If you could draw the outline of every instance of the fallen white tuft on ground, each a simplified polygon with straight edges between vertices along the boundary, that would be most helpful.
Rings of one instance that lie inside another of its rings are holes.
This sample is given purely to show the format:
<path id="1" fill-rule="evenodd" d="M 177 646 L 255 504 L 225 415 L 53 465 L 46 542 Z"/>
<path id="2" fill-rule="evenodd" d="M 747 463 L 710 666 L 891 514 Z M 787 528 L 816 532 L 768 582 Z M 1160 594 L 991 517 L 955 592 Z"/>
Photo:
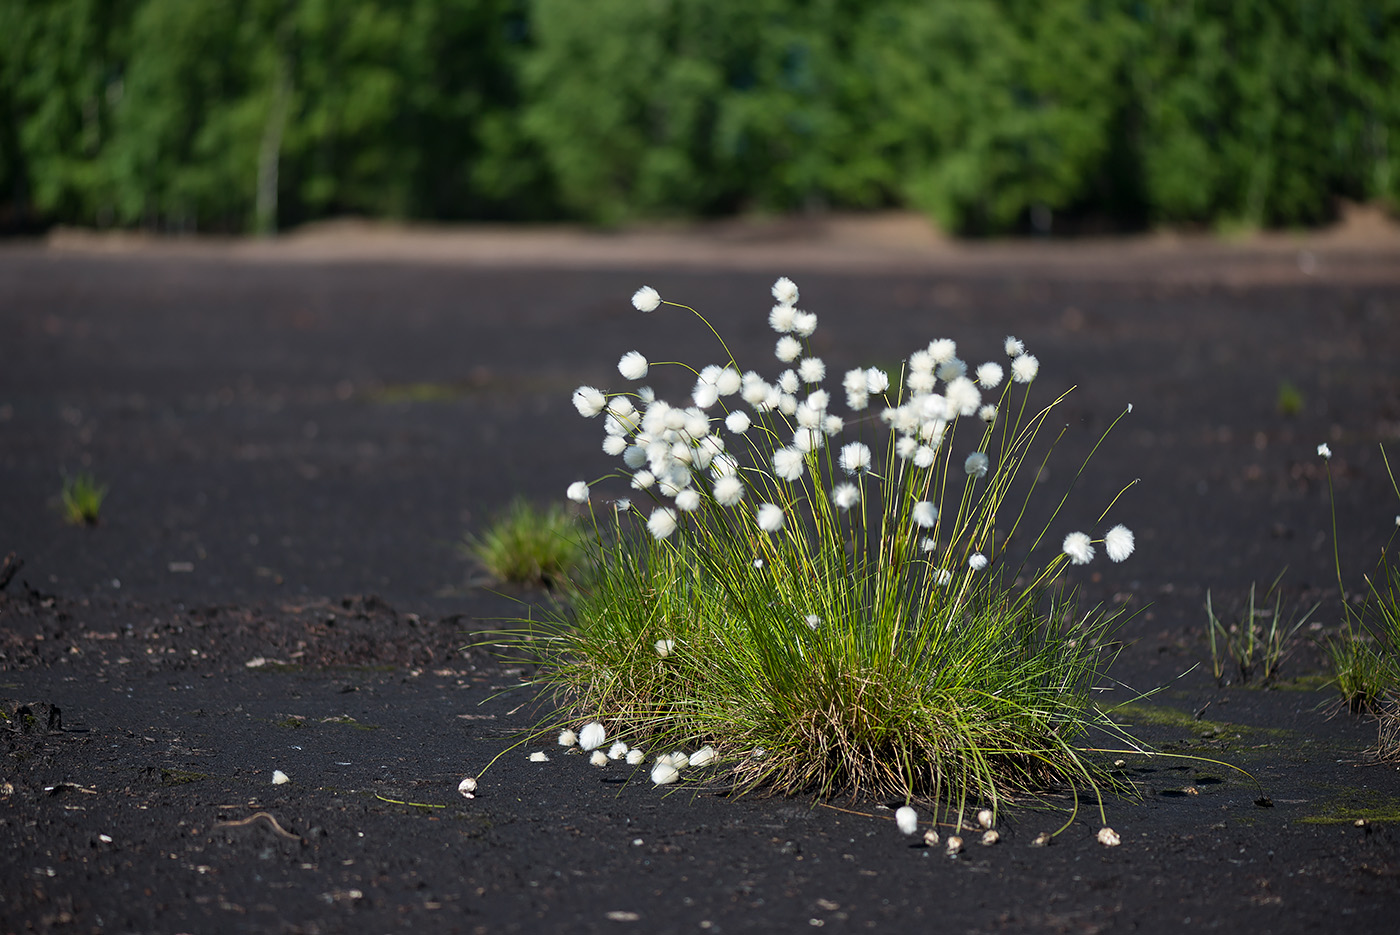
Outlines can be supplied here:
<path id="1" fill-rule="evenodd" d="M 609 759 L 606 753 L 601 750 L 594 750 L 590 758 L 590 763 L 595 766 L 601 767 L 607 765 Z"/>
<path id="2" fill-rule="evenodd" d="M 608 758 L 613 760 L 625 758 L 629 752 L 628 745 L 621 741 L 616 741 L 609 749 L 607 754 Z"/>
<path id="3" fill-rule="evenodd" d="M 698 767 L 710 764 L 716 759 L 716 752 L 712 747 L 707 745 L 696 751 L 689 759 L 689 765 L 692 767 Z"/>
<path id="4" fill-rule="evenodd" d="M 651 778 L 655 785 L 666 785 L 676 782 L 680 775 L 679 770 L 666 758 L 662 758 L 652 767 Z"/>
<path id="5" fill-rule="evenodd" d="M 542 751 L 537 751 L 529 755 L 529 762 L 549 762 L 549 757 Z"/>
<path id="6" fill-rule="evenodd" d="M 902 806 L 896 811 L 895 818 L 897 826 L 902 833 L 906 835 L 912 835 L 917 831 L 918 825 L 918 814 L 916 810 L 909 806 Z"/>
<path id="7" fill-rule="evenodd" d="M 460 782 L 458 788 L 459 793 L 468 798 L 474 798 L 474 794 L 477 788 L 477 780 L 472 777 L 467 777 Z"/>
<path id="8" fill-rule="evenodd" d="M 1097 834 L 1097 839 L 1099 843 L 1107 847 L 1117 846 L 1121 844 L 1121 838 L 1119 834 L 1110 827 L 1102 827 Z"/>
<path id="9" fill-rule="evenodd" d="M 272 777 L 272 784 L 277 785 L 285 784 L 290 782 L 288 775 L 279 769 L 280 770 L 274 770 Z"/>
<path id="10" fill-rule="evenodd" d="M 633 748 L 627 752 L 625 760 L 628 765 L 639 765 L 645 760 L 645 752 L 638 748 Z"/>
<path id="11" fill-rule="evenodd" d="M 579 736 L 579 745 L 585 751 L 591 751 L 601 746 L 606 740 L 606 730 L 600 722 L 595 721 L 587 724 L 581 729 Z"/>
<path id="12" fill-rule="evenodd" d="M 559 733 L 558 741 L 559 745 L 567 748 L 575 746 L 578 742 L 578 736 L 574 731 L 567 729 Z"/>

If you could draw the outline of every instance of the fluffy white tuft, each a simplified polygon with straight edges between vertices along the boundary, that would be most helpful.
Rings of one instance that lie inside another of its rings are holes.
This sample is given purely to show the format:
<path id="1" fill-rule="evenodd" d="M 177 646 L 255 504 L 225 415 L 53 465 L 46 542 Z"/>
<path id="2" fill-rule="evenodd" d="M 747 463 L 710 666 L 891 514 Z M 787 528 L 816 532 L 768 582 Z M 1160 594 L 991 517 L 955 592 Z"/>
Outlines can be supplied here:
<path id="1" fill-rule="evenodd" d="M 1030 383 L 1037 377 L 1039 364 L 1038 360 L 1034 355 L 1023 353 L 1015 358 L 1012 365 L 1013 380 L 1020 383 Z"/>
<path id="2" fill-rule="evenodd" d="M 782 510 L 779 506 L 769 503 L 763 503 L 757 509 L 756 518 L 757 524 L 763 531 L 771 533 L 781 530 L 784 524 L 784 518 Z"/>
<path id="3" fill-rule="evenodd" d="M 804 468 L 804 457 L 803 452 L 794 447 L 784 447 L 773 453 L 772 462 L 775 475 L 786 481 L 796 481 L 802 476 Z"/>
<path id="4" fill-rule="evenodd" d="M 596 417 L 604 410 L 607 401 L 605 396 L 599 389 L 589 386 L 580 386 L 574 393 L 572 399 L 574 405 L 581 415 L 588 418 Z"/>
<path id="5" fill-rule="evenodd" d="M 744 486 L 737 476 L 731 475 L 724 475 L 715 480 L 713 487 L 713 494 L 717 503 L 726 507 L 732 507 L 736 505 L 742 500 L 744 493 Z"/>
<path id="6" fill-rule="evenodd" d="M 990 562 L 985 555 L 979 552 L 971 555 L 968 560 L 969 567 L 974 571 L 981 571 L 985 569 Z"/>
<path id="7" fill-rule="evenodd" d="M 607 734 L 603 725 L 599 721 L 594 721 L 583 726 L 579 733 L 579 745 L 585 752 L 594 750 L 600 747 L 605 743 Z"/>
<path id="8" fill-rule="evenodd" d="M 916 833 L 918 826 L 918 815 L 915 809 L 907 805 L 899 808 L 896 812 L 895 818 L 898 829 L 905 835 L 912 835 Z"/>
<path id="9" fill-rule="evenodd" d="M 839 460 L 841 468 L 848 473 L 868 472 L 871 468 L 872 456 L 870 448 L 862 442 L 852 442 L 842 447 Z"/>
<path id="10" fill-rule="evenodd" d="M 987 362 L 980 365 L 976 370 L 977 382 L 983 387 L 989 389 L 997 387 L 1001 382 L 1004 376 L 1004 370 L 1000 364 L 993 362 Z"/>
<path id="11" fill-rule="evenodd" d="M 647 358 L 639 352 L 634 350 L 623 355 L 619 362 L 618 367 L 620 374 L 628 380 L 639 380 L 646 377 L 649 367 Z"/>
<path id="12" fill-rule="evenodd" d="M 648 285 L 636 290 L 632 298 L 632 303 L 637 310 L 644 312 L 651 312 L 660 305 L 661 298 L 656 290 Z"/>
<path id="13" fill-rule="evenodd" d="M 832 490 L 831 495 L 834 504 L 841 510 L 848 510 L 860 503 L 860 491 L 856 485 L 849 483 L 844 483 L 835 486 Z"/>
<path id="14" fill-rule="evenodd" d="M 587 483 L 582 481 L 576 481 L 567 487 L 567 497 L 572 501 L 582 504 L 587 502 L 589 498 L 589 488 Z"/>
<path id="15" fill-rule="evenodd" d="M 780 361 L 791 362 L 800 356 L 802 349 L 800 341 L 790 335 L 786 335 L 778 340 L 775 349 L 775 355 Z"/>
<path id="16" fill-rule="evenodd" d="M 812 357 L 801 360 L 798 369 L 798 374 L 804 383 L 812 384 L 819 383 L 825 378 L 826 370 L 824 362 L 819 358 Z"/>
<path id="17" fill-rule="evenodd" d="M 785 334 L 793 330 L 793 318 L 797 310 L 792 305 L 780 304 L 773 307 L 770 313 L 769 320 L 770 327 L 776 332 Z"/>
<path id="18" fill-rule="evenodd" d="M 965 459 L 964 468 L 966 475 L 977 478 L 982 478 L 987 474 L 989 467 L 989 460 L 986 454 L 979 452 L 974 452 Z"/>
<path id="19" fill-rule="evenodd" d="M 772 288 L 772 296 L 780 303 L 786 305 L 795 305 L 799 298 L 799 290 L 795 283 L 787 277 L 781 277 L 774 284 Z"/>
<path id="20" fill-rule="evenodd" d="M 647 522 L 648 529 L 655 538 L 659 540 L 667 537 L 677 529 L 677 517 L 675 511 L 669 508 L 663 507 L 653 511 Z"/>
<path id="21" fill-rule="evenodd" d="M 1062 548 L 1063 552 L 1070 557 L 1073 564 L 1078 565 L 1088 564 L 1094 558 L 1095 550 L 1088 535 L 1082 532 L 1075 531 L 1068 534 L 1063 541 Z"/>
<path id="22" fill-rule="evenodd" d="M 915 503 L 911 511 L 911 515 L 915 523 L 922 528 L 931 528 L 936 524 L 938 517 L 938 509 L 931 501 L 920 501 Z"/>
<path id="23" fill-rule="evenodd" d="M 1106 534 L 1104 541 L 1105 552 L 1113 562 L 1121 562 L 1128 558 L 1133 552 L 1135 547 L 1135 538 L 1131 530 L 1119 523 Z"/>

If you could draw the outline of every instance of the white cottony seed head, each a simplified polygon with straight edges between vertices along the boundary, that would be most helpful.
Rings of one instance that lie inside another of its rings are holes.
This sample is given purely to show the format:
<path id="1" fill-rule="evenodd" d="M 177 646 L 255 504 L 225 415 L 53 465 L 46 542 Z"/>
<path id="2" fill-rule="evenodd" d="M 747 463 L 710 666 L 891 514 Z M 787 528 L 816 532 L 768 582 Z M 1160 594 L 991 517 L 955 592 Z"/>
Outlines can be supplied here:
<path id="1" fill-rule="evenodd" d="M 579 736 L 580 747 L 585 751 L 591 751 L 601 746 L 606 740 L 606 730 L 600 722 L 595 721 L 587 724 L 581 729 Z"/>
<path id="2" fill-rule="evenodd" d="M 558 737 L 558 745 L 568 748 L 571 748 L 578 744 L 578 735 L 572 730 L 566 729 L 561 731 Z"/>
<path id="3" fill-rule="evenodd" d="M 658 656 L 662 658 L 668 657 L 674 650 L 675 642 L 671 639 L 659 639 L 654 644 L 654 648 Z"/>
<path id="4" fill-rule="evenodd" d="M 621 741 L 617 741 L 612 744 L 607 753 L 609 759 L 615 760 L 624 758 L 630 752 L 627 744 Z"/>
<path id="5" fill-rule="evenodd" d="M 595 417 L 603 411 L 607 402 L 605 395 L 597 388 L 585 385 L 578 388 L 573 395 L 572 400 L 576 408 L 582 416 L 589 418 Z"/>
<path id="6" fill-rule="evenodd" d="M 911 513 L 914 523 L 923 528 L 930 528 L 934 526 L 938 517 L 938 509 L 931 501 L 919 501 L 913 507 Z"/>
<path id="7" fill-rule="evenodd" d="M 997 387 L 1001 382 L 1004 376 L 1004 370 L 1000 364 L 993 362 L 985 362 L 976 369 L 977 382 L 983 387 L 989 389 Z"/>
<path id="8" fill-rule="evenodd" d="M 793 321 L 796 310 L 792 305 L 780 304 L 773 307 L 770 313 L 769 320 L 770 327 L 776 332 L 784 335 L 793 329 Z"/>
<path id="9" fill-rule="evenodd" d="M 477 780 L 473 777 L 466 777 L 459 783 L 458 790 L 460 794 L 467 798 L 473 798 L 478 786 Z"/>
<path id="10" fill-rule="evenodd" d="M 590 763 L 595 766 L 605 766 L 610 761 L 608 756 L 603 750 L 594 750 L 590 757 Z"/>
<path id="11" fill-rule="evenodd" d="M 660 304 L 661 299 L 657 291 L 648 285 L 636 290 L 632 298 L 632 303 L 637 310 L 644 312 L 651 312 Z"/>
<path id="12" fill-rule="evenodd" d="M 528 758 L 530 762 L 549 762 L 549 757 L 542 751 L 537 751 L 530 754 Z"/>
<path id="13" fill-rule="evenodd" d="M 1113 562 L 1122 562 L 1134 552 L 1135 542 L 1133 532 L 1120 524 L 1114 527 L 1106 534 L 1104 543 L 1106 553 Z"/>
<path id="14" fill-rule="evenodd" d="M 1013 379 L 1020 383 L 1030 383 L 1035 379 L 1038 373 L 1038 359 L 1033 355 L 1023 353 L 1015 358 L 1012 365 Z"/>
<path id="15" fill-rule="evenodd" d="M 742 483 L 736 476 L 724 475 L 716 480 L 713 487 L 713 494 L 717 503 L 728 508 L 737 505 L 744 495 L 744 488 Z"/>
<path id="16" fill-rule="evenodd" d="M 581 481 L 577 481 L 569 485 L 567 492 L 567 497 L 572 501 L 582 504 L 587 502 L 589 498 L 589 488 L 586 482 Z"/>
<path id="17" fill-rule="evenodd" d="M 860 500 L 860 491 L 856 485 L 849 483 L 842 483 L 833 487 L 831 494 L 833 503 L 841 510 L 846 511 L 857 505 Z"/>
<path id="18" fill-rule="evenodd" d="M 1075 531 L 1068 534 L 1063 541 L 1062 548 L 1063 552 L 1070 557 L 1073 564 L 1078 565 L 1088 564 L 1093 559 L 1095 551 L 1087 534 Z"/>
<path id="19" fill-rule="evenodd" d="M 619 371 L 623 377 L 629 380 L 639 380 L 645 378 L 648 372 L 648 362 L 645 356 L 635 350 L 627 353 L 620 359 L 618 367 Z"/>
<path id="20" fill-rule="evenodd" d="M 972 477 L 979 478 L 985 477 L 989 468 L 989 461 L 988 457 L 985 453 L 975 452 L 967 456 L 965 460 L 964 468 L 967 475 Z"/>
<path id="21" fill-rule="evenodd" d="M 668 761 L 662 761 L 656 762 L 651 771 L 651 779 L 655 785 L 665 785 L 673 783 L 679 779 L 680 774 L 678 769 Z"/>
<path id="22" fill-rule="evenodd" d="M 775 347 L 775 355 L 780 361 L 790 362 L 799 357 L 802 351 L 801 343 L 795 338 L 790 335 L 786 335 L 779 339 Z"/>
<path id="23" fill-rule="evenodd" d="M 756 514 L 758 527 L 766 532 L 773 533 L 782 529 L 784 522 L 783 510 L 778 506 L 770 503 L 764 503 L 759 506 Z"/>
<path id="24" fill-rule="evenodd" d="M 1024 346 L 1022 342 L 1013 336 L 1007 336 L 1004 343 L 1004 349 L 1007 356 L 1014 359 L 1020 356 L 1024 353 Z"/>
<path id="25" fill-rule="evenodd" d="M 918 815 L 915 809 L 907 805 L 899 808 L 896 812 L 895 818 L 897 826 L 902 833 L 906 835 L 912 835 L 917 832 L 918 824 Z"/>
<path id="26" fill-rule="evenodd" d="M 674 532 L 677 526 L 677 519 L 675 511 L 669 508 L 664 507 L 654 510 L 647 522 L 648 529 L 657 540 L 664 539 Z"/>
<path id="27" fill-rule="evenodd" d="M 290 780 L 287 774 L 280 770 L 274 770 L 272 777 L 272 784 L 279 785 L 288 783 Z"/>
<path id="28" fill-rule="evenodd" d="M 772 294 L 775 300 L 784 305 L 795 305 L 799 299 L 799 290 L 795 283 L 787 277 L 781 277 L 774 284 L 772 288 Z"/>
<path id="29" fill-rule="evenodd" d="M 1119 834 L 1110 827 L 1105 826 L 1098 831 L 1097 838 L 1098 842 L 1103 845 L 1109 847 L 1121 845 L 1121 838 Z"/>
<path id="30" fill-rule="evenodd" d="M 638 748 L 633 748 L 628 751 L 625 758 L 626 763 L 633 766 L 641 764 L 645 758 L 645 752 Z"/>
<path id="31" fill-rule="evenodd" d="M 968 562 L 970 568 L 974 571 L 983 571 L 988 565 L 989 561 L 986 556 L 981 553 L 974 553 L 969 557 Z"/>
<path id="32" fill-rule="evenodd" d="M 717 755 L 713 747 L 707 745 L 696 751 L 689 759 L 689 765 L 692 767 L 699 767 L 707 765 L 715 761 Z"/>
<path id="33" fill-rule="evenodd" d="M 1330 447 L 1327 443 L 1322 443 L 1317 446 L 1317 454 L 1325 459 L 1329 459 L 1333 456 Z"/>

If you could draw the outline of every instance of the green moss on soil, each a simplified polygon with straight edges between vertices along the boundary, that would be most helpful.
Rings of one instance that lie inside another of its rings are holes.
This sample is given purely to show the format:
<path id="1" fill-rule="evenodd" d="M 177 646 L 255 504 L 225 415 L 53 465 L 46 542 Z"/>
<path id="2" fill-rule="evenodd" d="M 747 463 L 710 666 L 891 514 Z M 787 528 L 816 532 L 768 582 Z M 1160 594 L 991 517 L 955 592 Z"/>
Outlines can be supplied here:
<path id="1" fill-rule="evenodd" d="M 1299 823 L 1326 825 L 1353 824 L 1358 821 L 1373 823 L 1400 823 L 1400 797 L 1390 795 L 1371 789 L 1331 786 L 1325 786 L 1329 795 L 1318 802 L 1312 814 L 1299 819 Z"/>
<path id="2" fill-rule="evenodd" d="M 161 769 L 161 776 L 162 784 L 168 786 L 176 786 L 201 781 L 210 778 L 207 774 L 192 771 L 173 769 Z"/>

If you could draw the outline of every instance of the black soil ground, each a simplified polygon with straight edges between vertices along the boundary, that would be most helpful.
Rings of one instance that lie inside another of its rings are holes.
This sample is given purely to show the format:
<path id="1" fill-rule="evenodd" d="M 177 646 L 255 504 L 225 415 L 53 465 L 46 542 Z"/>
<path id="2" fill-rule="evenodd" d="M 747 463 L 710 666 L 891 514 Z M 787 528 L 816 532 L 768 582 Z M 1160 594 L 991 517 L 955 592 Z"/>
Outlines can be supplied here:
<path id="1" fill-rule="evenodd" d="M 316 256 L 152 246 L 117 255 L 15 244 L 0 250 L 0 557 L 14 553 L 0 591 L 0 932 L 646 931 L 1275 932 L 1394 932 L 1400 905 L 1400 771 L 1374 760 L 1375 722 L 1339 709 L 1320 644 L 1341 622 L 1327 471 L 1315 448 L 1328 442 L 1344 584 L 1360 590 L 1400 515 L 1379 451 L 1400 452 L 1400 252 L 1132 248 L 1112 245 L 960 253 L 894 262 L 828 262 L 832 252 L 777 251 L 778 269 L 741 243 L 720 256 L 507 261 Z M 705 363 L 718 358 L 702 325 L 674 309 L 641 316 L 627 300 L 643 282 L 706 313 L 740 355 L 769 371 L 768 286 L 781 273 L 797 279 L 830 372 L 897 360 L 933 337 L 952 336 L 968 360 L 998 359 L 1003 336 L 1017 334 L 1041 360 L 1038 399 L 1077 386 L 1059 413 L 1067 434 L 1044 480 L 1062 490 L 1099 434 L 1130 402 L 1134 409 L 1100 448 L 1055 529 L 1088 527 L 1123 483 L 1141 478 L 1112 514 L 1137 532 L 1138 552 L 1124 565 L 1092 564 L 1078 578 L 1084 601 L 1131 612 L 1100 702 L 1113 706 L 1160 688 L 1118 715 L 1157 750 L 1191 758 L 1103 754 L 1138 791 L 1103 803 L 1121 847 L 1096 843 L 1103 820 L 1093 799 L 1005 810 L 1001 843 L 951 859 L 897 834 L 888 802 L 728 796 L 704 785 L 661 790 L 621 765 L 596 768 L 547 741 L 503 751 L 550 708 L 517 687 L 526 674 L 465 646 L 476 633 L 544 604 L 535 592 L 495 593 L 457 547 L 515 495 L 558 502 L 569 482 L 606 473 L 598 424 L 580 419 L 568 401 L 577 384 L 614 385 L 622 352 Z M 1270 687 L 1220 683 L 1211 675 L 1204 600 L 1232 610 L 1279 575 L 1290 609 L 1322 604 Z M 97 526 L 66 526 L 56 505 L 63 477 L 82 470 L 111 487 Z M 457 794 L 461 778 L 480 775 L 476 798 Z M 1046 848 L 1031 840 L 1068 825 Z"/>

